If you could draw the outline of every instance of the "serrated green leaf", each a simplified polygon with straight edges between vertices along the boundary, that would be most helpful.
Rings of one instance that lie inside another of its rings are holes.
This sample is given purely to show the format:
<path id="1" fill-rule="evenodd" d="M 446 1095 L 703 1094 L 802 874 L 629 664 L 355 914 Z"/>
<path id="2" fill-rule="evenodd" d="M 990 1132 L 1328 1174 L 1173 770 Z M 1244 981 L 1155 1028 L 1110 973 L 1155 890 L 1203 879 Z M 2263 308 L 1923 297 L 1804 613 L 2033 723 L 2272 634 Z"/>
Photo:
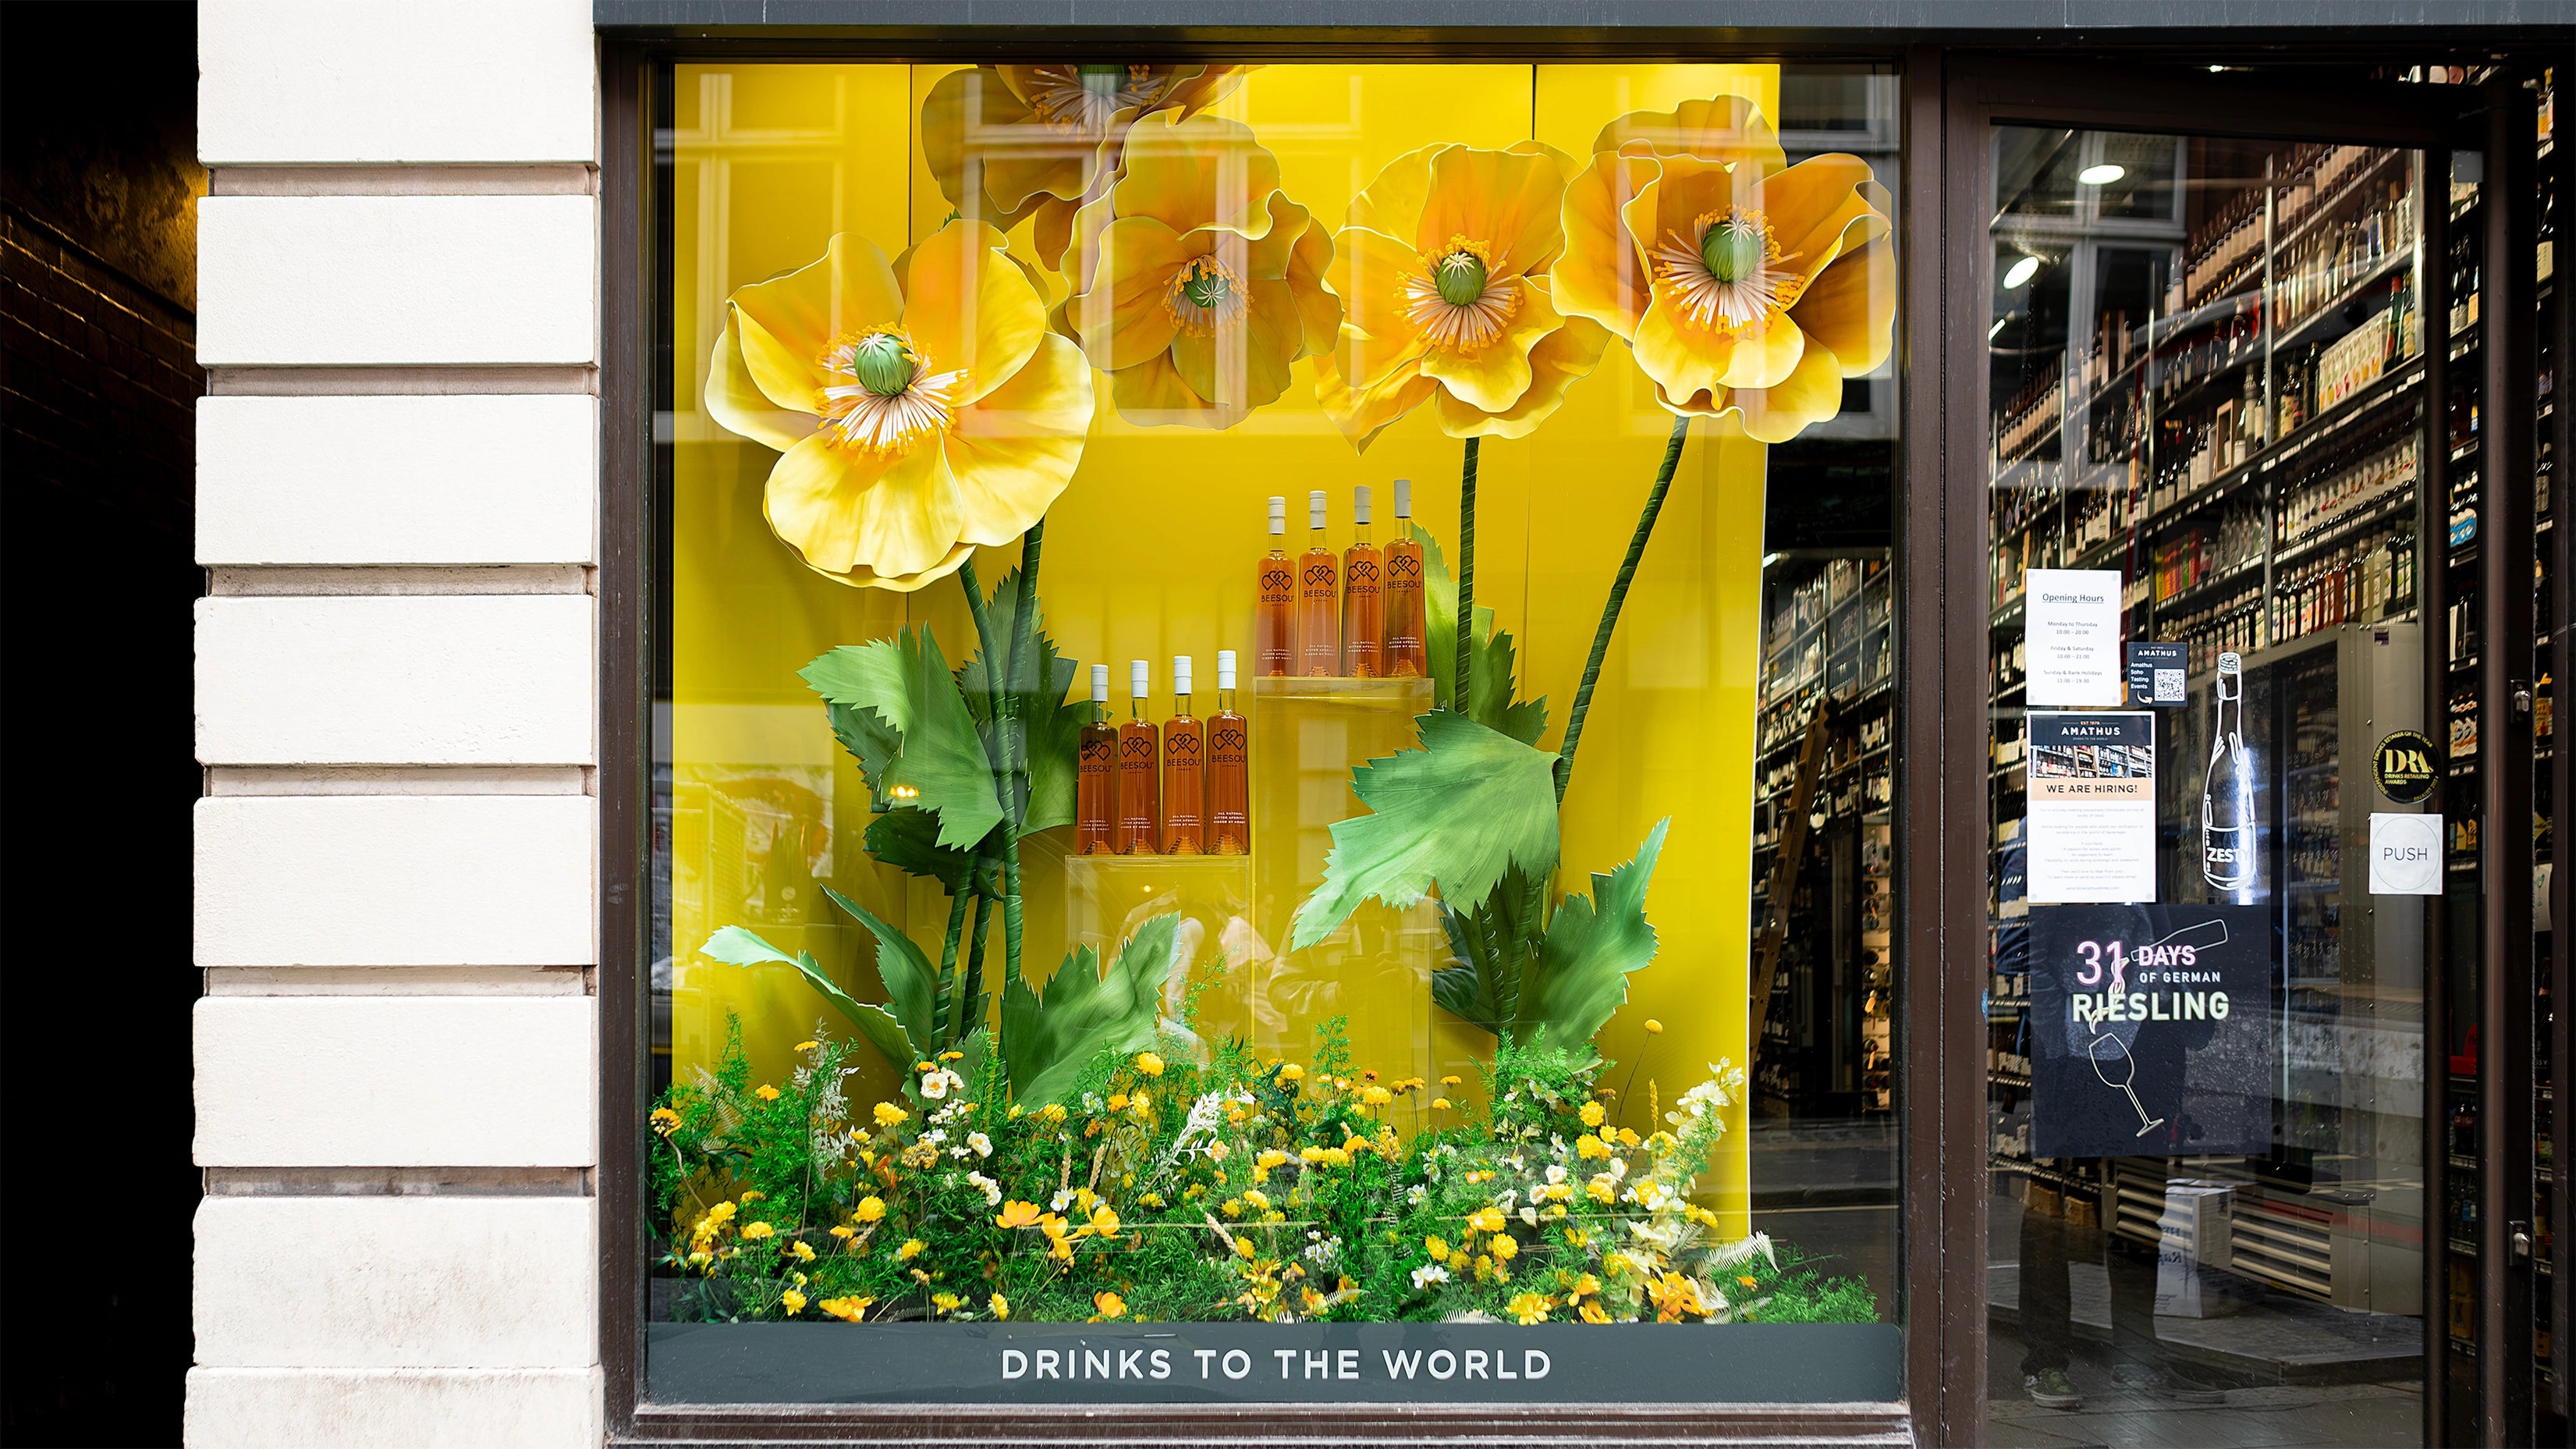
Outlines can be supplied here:
<path id="1" fill-rule="evenodd" d="M 825 974 L 810 953 L 801 952 L 792 958 L 754 933 L 735 925 L 719 929 L 700 949 L 702 954 L 733 965 L 784 964 L 796 969 L 807 983 L 844 1015 L 898 1069 L 908 1069 L 919 1056 L 902 1025 L 883 1007 L 860 1002 Z"/>
<path id="2" fill-rule="evenodd" d="M 873 859 L 912 875 L 937 881 L 952 895 L 971 889 L 997 899 L 1001 891 L 991 863 L 977 850 L 954 850 L 938 843 L 939 818 L 908 806 L 887 811 L 872 820 L 863 835 L 864 846 Z"/>
<path id="3" fill-rule="evenodd" d="M 1036 631 L 1016 676 L 1006 683 L 1027 744 L 1023 770 L 1016 787 L 1025 792 L 1025 831 L 1036 831 L 1072 823 L 1076 815 L 1079 731 L 1086 721 L 1087 704 L 1066 701 L 1079 673 L 1079 662 L 1061 656 L 1045 631 L 1042 599 Z M 1017 618 L 1020 571 L 1013 569 L 997 584 L 987 610 L 989 622 L 1005 652 Z M 991 668 L 979 651 L 960 671 L 960 686 L 975 717 L 985 719 L 990 677 L 1006 671 Z M 999 737 L 988 731 L 986 738 L 998 754 Z"/>
<path id="4" fill-rule="evenodd" d="M 944 1047 L 940 1030 L 938 975 L 936 967 L 908 936 L 826 885 L 825 894 L 846 913 L 859 922 L 877 940 L 876 968 L 888 994 L 888 1008 L 920 1058 L 931 1056 Z"/>
<path id="5" fill-rule="evenodd" d="M 852 756 L 871 795 L 873 809 L 885 809 L 884 772 L 901 748 L 901 737 L 873 711 L 854 705 L 826 702 L 827 721 L 836 741 Z"/>
<path id="6" fill-rule="evenodd" d="M 798 675 L 825 701 L 833 734 L 854 758 L 872 792 L 884 795 L 886 769 L 900 752 L 913 709 L 905 687 L 904 653 L 899 640 L 882 640 L 863 645 L 841 645 L 810 662 Z"/>
<path id="7" fill-rule="evenodd" d="M 892 640 L 836 648 L 810 663 L 799 675 L 829 702 L 871 711 L 900 738 L 901 748 L 875 781 L 878 790 L 940 817 L 939 844 L 960 850 L 976 845 L 1002 817 L 991 762 L 972 716 L 932 634 L 923 627 L 899 630 Z"/>
<path id="8" fill-rule="evenodd" d="M 1422 747 L 1370 762 L 1353 770 L 1353 790 L 1372 813 L 1334 823 L 1322 886 L 1297 911 L 1292 949 L 1310 948 L 1340 926 L 1365 899 L 1376 898 L 1400 910 L 1416 905 L 1435 885 L 1450 903 L 1482 901 L 1513 865 L 1535 878 L 1544 878 L 1557 861 L 1558 823 L 1553 784 L 1553 755 L 1453 712 L 1434 711 L 1416 719 Z"/>
<path id="9" fill-rule="evenodd" d="M 1156 1044 L 1161 993 L 1176 951 L 1179 915 L 1166 913 L 1138 925 L 1106 972 L 1100 971 L 1096 952 L 1088 946 L 1071 953 L 1041 993 L 1018 979 L 1006 985 L 1001 1005 L 1001 1042 L 1015 1097 L 1032 1106 L 1061 1099 L 1093 1059 L 1104 1051 L 1135 1052 Z"/>
<path id="10" fill-rule="evenodd" d="M 1546 728 L 1546 698 L 1525 702 L 1516 700 L 1516 650 L 1510 632 L 1496 630 L 1493 610 L 1480 604 L 1476 610 L 1476 636 L 1470 716 L 1479 722 L 1525 744 L 1535 745 Z M 1425 573 L 1426 647 L 1438 708 L 1449 709 L 1456 655 L 1457 589 L 1437 540 L 1418 524 L 1408 524 L 1410 535 L 1423 548 Z"/>
<path id="11" fill-rule="evenodd" d="M 1632 859 L 1608 874 L 1592 873 L 1593 895 L 1568 897 L 1560 906 L 1548 930 L 1537 969 L 1523 987 L 1513 1023 L 1514 1039 L 1527 1041 L 1540 1026 L 1557 1043 L 1589 1042 L 1628 997 L 1628 977 L 1652 962 L 1658 939 L 1644 912 L 1645 897 L 1670 823 L 1669 817 L 1655 826 Z"/>
<path id="12" fill-rule="evenodd" d="M 1514 867 L 1488 895 L 1464 911 L 1442 902 L 1441 919 L 1452 949 L 1452 964 L 1434 975 L 1434 1003 L 1489 1032 L 1498 1033 L 1510 1024 L 1520 1001 L 1524 981 L 1532 974 L 1539 950 L 1546 905 L 1546 882 Z M 1451 977 L 1444 991 L 1440 977 Z"/>

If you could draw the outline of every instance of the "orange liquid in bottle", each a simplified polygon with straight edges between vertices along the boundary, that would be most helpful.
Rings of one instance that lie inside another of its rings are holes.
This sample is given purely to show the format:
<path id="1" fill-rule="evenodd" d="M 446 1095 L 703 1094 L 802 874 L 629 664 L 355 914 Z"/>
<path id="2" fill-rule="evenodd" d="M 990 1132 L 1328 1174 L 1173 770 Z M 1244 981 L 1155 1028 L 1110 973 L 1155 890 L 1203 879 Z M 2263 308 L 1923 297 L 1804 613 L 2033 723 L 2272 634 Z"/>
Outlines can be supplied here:
<path id="1" fill-rule="evenodd" d="M 1207 853 L 1220 856 L 1243 856 L 1249 852 L 1248 803 L 1248 721 L 1233 709 L 1234 661 L 1232 651 L 1220 651 L 1218 710 L 1206 720 L 1208 750 L 1206 771 Z"/>
<path id="2" fill-rule="evenodd" d="M 1108 668 L 1105 664 L 1092 666 L 1092 698 L 1090 720 L 1079 733 L 1076 853 L 1086 856 L 1112 853 L 1116 787 L 1117 731 L 1105 721 Z"/>
<path id="3" fill-rule="evenodd" d="M 1191 677 L 1189 656 L 1175 657 L 1176 714 L 1163 726 L 1162 839 L 1164 854 L 1192 856 L 1203 854 L 1205 745 L 1204 725 L 1189 713 Z"/>
<path id="4" fill-rule="evenodd" d="M 1295 616 L 1297 593 L 1297 567 L 1284 550 L 1285 498 L 1275 496 L 1269 500 L 1269 531 L 1274 541 L 1269 553 L 1257 563 L 1258 603 L 1255 647 L 1256 675 L 1267 678 L 1282 678 L 1296 675 Z"/>
<path id="5" fill-rule="evenodd" d="M 1355 493 L 1355 540 L 1343 558 L 1344 590 L 1342 607 L 1341 674 L 1352 677 L 1375 678 L 1381 673 L 1383 618 L 1382 557 L 1369 538 L 1371 493 L 1364 484 Z"/>
<path id="6" fill-rule="evenodd" d="M 1299 561 L 1298 674 L 1305 677 L 1333 677 L 1341 671 L 1341 644 L 1338 616 L 1339 574 L 1337 560 L 1325 542 L 1325 495 L 1319 489 L 1310 495 L 1310 547 Z"/>
<path id="7" fill-rule="evenodd" d="M 1131 720 L 1120 726 L 1118 733 L 1118 772 L 1117 819 L 1113 839 L 1114 852 L 1121 855 L 1155 854 L 1160 852 L 1159 730 L 1143 716 L 1149 686 L 1146 661 L 1134 661 L 1131 679 Z"/>
<path id="8" fill-rule="evenodd" d="M 1384 648 L 1379 663 L 1384 676 L 1401 678 L 1422 677 L 1427 671 L 1423 552 L 1421 546 L 1410 538 L 1406 525 L 1410 517 L 1410 480 L 1399 479 L 1395 482 L 1397 531 L 1384 550 L 1383 569 Z"/>

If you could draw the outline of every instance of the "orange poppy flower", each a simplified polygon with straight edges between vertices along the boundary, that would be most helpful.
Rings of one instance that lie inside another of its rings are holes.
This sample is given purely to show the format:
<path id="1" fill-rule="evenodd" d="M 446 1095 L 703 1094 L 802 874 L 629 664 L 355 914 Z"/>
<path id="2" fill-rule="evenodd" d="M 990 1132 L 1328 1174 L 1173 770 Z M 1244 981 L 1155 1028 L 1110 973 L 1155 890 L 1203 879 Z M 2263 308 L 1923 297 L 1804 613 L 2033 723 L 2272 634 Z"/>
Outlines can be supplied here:
<path id="1" fill-rule="evenodd" d="M 782 451 L 767 480 L 763 507 L 774 531 L 810 568 L 845 583 L 909 591 L 954 572 L 976 545 L 1006 544 L 1027 531 L 1065 489 L 1079 461 L 1094 405 L 1090 374 L 1077 347 L 1047 333 L 1040 294 L 990 224 L 958 219 L 892 263 L 870 241 L 848 234 L 834 236 L 823 259 L 787 275 L 738 289 L 730 300 L 707 382 L 707 410 L 723 427 Z"/>
<path id="2" fill-rule="evenodd" d="M 1035 216 L 1034 242 L 1049 267 L 1058 266 L 1078 207 L 1102 194 L 1117 178 L 1127 130 L 1138 119 L 1161 112 L 1190 117 L 1230 92 L 1252 66 L 1056 64 L 987 66 L 953 72 L 936 83 L 922 105 L 922 142 L 926 160 L 946 199 L 965 217 L 987 221 L 1006 231 Z"/>
<path id="3" fill-rule="evenodd" d="M 1593 318 L 1629 342 L 1667 409 L 1711 417 L 1739 411 L 1748 437 L 1780 443 L 1839 411 L 1842 378 L 1873 372 L 1889 355 L 1894 303 L 1892 247 L 1887 239 L 1889 198 L 1859 157 L 1828 153 L 1789 167 L 1769 122 L 1743 97 L 1686 102 L 1671 113 L 1631 113 L 1603 128 L 1590 165 L 1567 189 L 1563 213 L 1567 249 L 1555 269 L 1559 303 L 1567 312 Z"/>
<path id="4" fill-rule="evenodd" d="M 1451 437 L 1524 437 L 1561 404 L 1568 386 L 1596 366 L 1610 339 L 1597 323 L 1559 311 L 1548 275 L 1563 246 L 1559 204 L 1574 162 L 1552 148 L 1526 140 L 1500 152 L 1451 143 L 1418 149 L 1389 163 L 1351 205 L 1347 226 L 1337 235 L 1327 280 L 1345 307 L 1338 343 L 1318 378 L 1319 397 L 1328 415 L 1363 449 L 1384 428 L 1425 401 L 1433 404 L 1441 430 Z"/>
<path id="5" fill-rule="evenodd" d="M 1122 415 L 1137 423 L 1226 428 L 1285 392 L 1294 360 L 1329 350 L 1342 313 L 1340 303 L 1323 285 L 1333 243 L 1281 189 L 1277 159 L 1241 124 L 1205 113 L 1188 119 L 1169 109 L 1139 120 L 1127 133 L 1120 178 L 1079 212 L 1062 264 L 1074 293 L 1056 310 L 1055 322 L 1109 378 L 1112 399 Z"/>

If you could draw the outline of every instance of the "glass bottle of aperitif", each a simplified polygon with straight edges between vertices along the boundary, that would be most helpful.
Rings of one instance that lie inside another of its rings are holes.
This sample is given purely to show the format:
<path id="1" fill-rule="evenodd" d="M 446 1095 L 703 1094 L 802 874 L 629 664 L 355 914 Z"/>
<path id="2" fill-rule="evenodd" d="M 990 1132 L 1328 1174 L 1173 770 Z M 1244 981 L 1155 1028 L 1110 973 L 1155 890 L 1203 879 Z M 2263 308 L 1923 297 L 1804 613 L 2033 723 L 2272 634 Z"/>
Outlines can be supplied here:
<path id="1" fill-rule="evenodd" d="M 1384 648 L 1380 661 L 1384 676 L 1398 678 L 1422 677 L 1426 672 L 1426 636 L 1423 551 L 1420 544 L 1410 537 L 1410 480 L 1401 478 L 1394 480 L 1395 533 L 1384 550 Z"/>
<path id="2" fill-rule="evenodd" d="M 1231 650 L 1218 653 L 1218 709 L 1206 720 L 1208 748 L 1206 776 L 1207 854 L 1239 857 L 1249 852 L 1248 803 L 1248 721 L 1235 710 L 1236 656 Z"/>
<path id="3" fill-rule="evenodd" d="M 1322 489 L 1310 492 L 1310 547 L 1299 560 L 1298 652 L 1297 673 L 1305 677 L 1331 677 L 1340 673 L 1341 643 L 1338 622 L 1338 564 L 1326 541 L 1327 496 Z"/>
<path id="4" fill-rule="evenodd" d="M 1297 673 L 1295 654 L 1296 565 L 1286 553 L 1284 545 L 1286 498 L 1277 495 L 1268 499 L 1268 531 L 1273 541 L 1268 554 L 1257 563 L 1258 605 L 1256 624 L 1256 675 L 1266 678 L 1285 678 Z"/>
<path id="5" fill-rule="evenodd" d="M 1193 857 L 1204 853 L 1204 812 L 1205 732 L 1203 724 L 1189 712 L 1193 681 L 1191 656 L 1174 656 L 1175 713 L 1163 726 L 1162 823 L 1161 840 L 1164 854 Z"/>
<path id="6" fill-rule="evenodd" d="M 1076 853 L 1086 856 L 1112 853 L 1116 790 L 1117 730 L 1106 721 L 1109 666 L 1092 664 L 1089 720 L 1079 733 Z"/>
<path id="7" fill-rule="evenodd" d="M 1354 492 L 1354 541 L 1343 557 L 1344 591 L 1342 610 L 1342 675 L 1369 679 L 1379 676 L 1383 626 L 1382 557 L 1371 540 L 1372 494 L 1368 485 L 1358 485 Z"/>
<path id="8" fill-rule="evenodd" d="M 1159 731 L 1145 716 L 1150 687 L 1150 663 L 1140 658 L 1131 662 L 1131 719 L 1119 727 L 1118 749 L 1119 775 L 1114 850 L 1119 855 L 1159 854 L 1159 758 L 1160 754 Z"/>

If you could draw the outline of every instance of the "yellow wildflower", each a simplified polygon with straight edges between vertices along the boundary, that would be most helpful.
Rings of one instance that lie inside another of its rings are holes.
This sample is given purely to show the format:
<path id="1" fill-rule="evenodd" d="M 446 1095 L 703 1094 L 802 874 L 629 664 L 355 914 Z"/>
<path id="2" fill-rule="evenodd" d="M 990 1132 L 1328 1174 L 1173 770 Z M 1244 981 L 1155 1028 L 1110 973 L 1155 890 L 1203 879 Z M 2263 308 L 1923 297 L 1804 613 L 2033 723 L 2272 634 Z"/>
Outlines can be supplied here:
<path id="1" fill-rule="evenodd" d="M 754 1088 L 754 1095 L 762 1101 L 777 1101 L 782 1095 L 781 1091 L 773 1085 L 764 1084 Z"/>
<path id="2" fill-rule="evenodd" d="M 855 1237 L 857 1230 L 847 1224 L 837 1225 L 830 1230 L 830 1236 L 845 1240 Z"/>
<path id="3" fill-rule="evenodd" d="M 738 1199 L 740 1203 L 747 1205 L 751 1203 L 765 1199 L 766 1195 L 755 1188 L 742 1193 Z"/>
<path id="4" fill-rule="evenodd" d="M 997 1292 L 990 1295 L 987 1308 L 996 1320 L 1007 1320 L 1010 1315 L 1010 1306 L 1004 1294 Z"/>
<path id="5" fill-rule="evenodd" d="M 933 1294 L 933 1303 L 938 1312 L 943 1313 L 953 1312 L 964 1305 L 964 1299 L 953 1292 L 941 1291 Z"/>
<path id="6" fill-rule="evenodd" d="M 1275 1080 L 1282 1084 L 1299 1082 L 1305 1074 L 1302 1066 L 1294 1063 L 1282 1063 L 1276 1069 Z"/>
<path id="7" fill-rule="evenodd" d="M 1607 1173 L 1596 1175 L 1586 1182 L 1586 1192 L 1594 1202 L 1606 1206 L 1614 1202 L 1617 1195 L 1617 1184 Z"/>
<path id="8" fill-rule="evenodd" d="M 1664 1029 L 1659 1020 L 1650 1017 L 1644 1024 L 1644 1030 L 1649 1035 L 1660 1035 Z"/>
<path id="9" fill-rule="evenodd" d="M 1580 1117 L 1584 1126 L 1597 1129 L 1602 1123 L 1606 1114 L 1602 1105 L 1598 1100 L 1585 1102 L 1580 1110 Z"/>
<path id="10" fill-rule="evenodd" d="M 1120 1229 L 1119 1215 L 1105 1202 L 1094 1208 L 1089 1225 L 1092 1232 L 1099 1236 L 1114 1236 Z"/>
<path id="11" fill-rule="evenodd" d="M 668 1107 L 657 1108 L 651 1113 L 650 1118 L 655 1131 L 662 1135 L 668 1136 L 682 1125 L 682 1119 L 679 1113 Z"/>
<path id="12" fill-rule="evenodd" d="M 1425 1251 L 1433 1260 L 1442 1260 L 1449 1256 L 1450 1248 L 1447 1242 L 1441 1237 L 1435 1235 L 1426 1237 L 1424 1241 Z"/>
<path id="13" fill-rule="evenodd" d="M 747 1240 L 764 1240 L 774 1235 L 775 1230 L 772 1224 L 764 1221 L 755 1221 L 745 1225 L 741 1235 Z"/>
<path id="14" fill-rule="evenodd" d="M 882 1199 L 873 1194 L 862 1198 L 853 1211 L 853 1219 L 860 1224 L 873 1224 L 879 1221 L 885 1216 L 886 1206 Z"/>
<path id="15" fill-rule="evenodd" d="M 1541 1294 L 1525 1292 L 1515 1296 L 1507 1305 L 1505 1311 L 1523 1325 L 1532 1325 L 1544 1320 L 1550 1311 L 1556 1306 L 1552 1298 Z"/>
<path id="16" fill-rule="evenodd" d="M 1050 1103 L 1040 1109 L 1037 1115 L 1049 1125 L 1060 1125 L 1067 1119 L 1068 1111 L 1062 1104 Z"/>
<path id="17" fill-rule="evenodd" d="M 853 1323 L 860 1321 L 864 1311 L 875 1302 L 874 1296 L 857 1296 L 822 1300 L 817 1306 L 827 1315 Z"/>
<path id="18" fill-rule="evenodd" d="M 1566 1233 L 1566 1240 L 1569 1246 L 1579 1249 L 1587 1247 L 1589 1242 L 1589 1231 L 1581 1229 L 1569 1229 Z"/>
<path id="19" fill-rule="evenodd" d="M 815 1249 L 803 1240 L 796 1240 L 790 1246 L 790 1252 L 801 1262 L 812 1262 L 817 1256 Z"/>
<path id="20" fill-rule="evenodd" d="M 1363 1088 L 1360 1094 L 1362 1103 L 1367 1106 L 1376 1107 L 1389 1105 L 1393 1099 L 1392 1093 L 1382 1086 L 1371 1085 Z"/>
<path id="21" fill-rule="evenodd" d="M 1124 1316 L 1128 1307 L 1117 1293 L 1108 1291 L 1096 1293 L 1094 1301 L 1099 1319 L 1114 1319 Z"/>
<path id="22" fill-rule="evenodd" d="M 889 1102 L 879 1102 L 873 1109 L 874 1118 L 879 1127 L 891 1127 L 896 1126 L 908 1120 L 909 1114 L 906 1110 Z"/>
<path id="23" fill-rule="evenodd" d="M 1462 1085 L 1463 1079 L 1456 1075 L 1445 1075 L 1440 1079 L 1443 1086 L 1452 1087 Z"/>
<path id="24" fill-rule="evenodd" d="M 1270 1198 L 1257 1189 L 1247 1189 L 1242 1195 L 1242 1201 L 1254 1208 L 1266 1210 L 1271 1206 Z"/>
<path id="25" fill-rule="evenodd" d="M 1166 1206 L 1166 1200 L 1162 1194 L 1154 1192 L 1148 1192 L 1140 1195 L 1138 1200 L 1141 1205 L 1150 1209 L 1159 1209 Z"/>
<path id="26" fill-rule="evenodd" d="M 1595 1301 L 1586 1300 L 1579 1305 L 1577 1312 L 1581 1321 L 1591 1324 L 1605 1324 L 1612 1321 L 1610 1315 Z"/>
<path id="27" fill-rule="evenodd" d="M 794 1050 L 799 1053 L 811 1051 L 819 1049 L 820 1043 L 815 1040 L 810 1040 L 797 1044 Z"/>
<path id="28" fill-rule="evenodd" d="M 780 1302 L 783 1310 L 788 1316 L 796 1316 L 806 1306 L 807 1300 L 803 1294 L 791 1288 L 783 1291 Z"/>
<path id="29" fill-rule="evenodd" d="M 1220 1204 L 1220 1211 L 1228 1218 L 1240 1217 L 1244 1209 L 1244 1202 L 1239 1198 L 1231 1198 Z"/>
<path id="30" fill-rule="evenodd" d="M 1035 1226 L 1041 1221 L 1042 1212 L 1036 1203 L 1017 1200 L 1005 1202 L 995 1221 L 998 1227 L 1015 1230 Z"/>
<path id="31" fill-rule="evenodd" d="M 1253 1258 L 1255 1251 L 1255 1246 L 1252 1240 L 1247 1237 L 1237 1237 L 1232 1240 L 1234 1248 L 1238 1256 L 1247 1260 Z"/>
<path id="32" fill-rule="evenodd" d="M 1151 1050 L 1137 1054 L 1133 1061 L 1136 1070 L 1147 1077 L 1158 1077 L 1162 1075 L 1167 1065 L 1159 1055 Z"/>
<path id="33" fill-rule="evenodd" d="M 1738 1275 L 1737 1281 L 1748 1290 L 1758 1287 L 1757 1279 L 1753 1275 Z"/>
<path id="34" fill-rule="evenodd" d="M 1451 1110 L 1453 1105 L 1447 1097 L 1443 1096 L 1434 1099 L 1431 1105 L 1435 1110 Z"/>
<path id="35" fill-rule="evenodd" d="M 926 1252 L 927 1244 L 922 1240 L 915 1238 L 906 1240 L 900 1247 L 897 1254 L 899 1261 L 908 1262 Z"/>
<path id="36" fill-rule="evenodd" d="M 1631 1149 L 1635 1149 L 1641 1146 L 1641 1141 L 1633 1129 L 1623 1127 L 1618 1130 L 1618 1136 L 1620 1144 Z"/>
<path id="37" fill-rule="evenodd" d="M 1504 1228 L 1504 1216 L 1498 1208 L 1488 1206 L 1478 1210 L 1467 1218 L 1468 1226 L 1481 1233 L 1498 1233 Z"/>
<path id="38" fill-rule="evenodd" d="M 1126 1093 L 1113 1093 L 1107 1100 L 1107 1108 L 1112 1112 L 1120 1112 L 1126 1110 L 1130 1099 Z"/>
<path id="39" fill-rule="evenodd" d="M 1509 1236 L 1497 1234 L 1492 1237 L 1487 1246 L 1490 1253 L 1497 1261 L 1507 1262 L 1516 1257 L 1519 1251 L 1517 1242 Z"/>
<path id="40" fill-rule="evenodd" d="M 1599 1159 L 1606 1159 L 1613 1155 L 1613 1150 L 1609 1144 L 1596 1135 L 1587 1133 L 1578 1138 L 1576 1146 L 1579 1158 L 1584 1160 Z"/>

